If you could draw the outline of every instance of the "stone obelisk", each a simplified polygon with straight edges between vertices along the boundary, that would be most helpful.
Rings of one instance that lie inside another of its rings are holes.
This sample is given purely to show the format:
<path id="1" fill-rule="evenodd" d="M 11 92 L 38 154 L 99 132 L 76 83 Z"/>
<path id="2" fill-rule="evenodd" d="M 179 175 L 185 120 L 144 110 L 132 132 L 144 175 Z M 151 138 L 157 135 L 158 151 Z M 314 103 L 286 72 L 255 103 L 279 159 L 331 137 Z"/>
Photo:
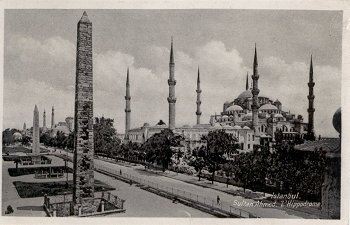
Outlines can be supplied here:
<path id="1" fill-rule="evenodd" d="M 37 161 L 37 159 L 40 154 L 40 148 L 39 137 L 40 139 L 39 132 L 39 112 L 36 104 L 34 109 L 33 124 L 33 130 L 32 147 L 33 161 Z"/>
<path id="2" fill-rule="evenodd" d="M 74 211 L 75 215 L 97 212 L 96 205 L 94 205 L 94 164 L 93 160 L 94 153 L 93 130 L 93 74 L 92 51 L 92 24 L 89 19 L 85 10 L 77 26 L 76 74 L 75 99 L 75 115 L 74 119 L 75 133 L 75 147 L 73 161 L 73 193 Z"/>

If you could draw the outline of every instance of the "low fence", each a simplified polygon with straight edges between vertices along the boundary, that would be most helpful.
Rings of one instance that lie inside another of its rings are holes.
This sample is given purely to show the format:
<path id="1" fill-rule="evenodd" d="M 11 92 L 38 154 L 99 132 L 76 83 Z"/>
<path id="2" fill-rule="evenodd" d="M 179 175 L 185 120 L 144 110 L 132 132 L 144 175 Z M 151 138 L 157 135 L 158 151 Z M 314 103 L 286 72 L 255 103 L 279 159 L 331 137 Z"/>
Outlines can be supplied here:
<path id="1" fill-rule="evenodd" d="M 120 177 L 125 179 L 130 180 L 135 183 L 136 183 L 150 187 L 159 191 L 165 192 L 172 195 L 192 202 L 204 206 L 211 208 L 211 209 L 220 211 L 235 217 L 246 218 L 256 218 L 258 217 L 249 212 L 238 208 L 233 207 L 231 203 L 224 200 L 220 200 L 219 203 L 216 198 L 212 198 L 210 197 L 192 193 L 187 191 L 164 185 L 163 185 L 138 177 L 125 173 L 120 173 L 120 170 L 112 169 L 104 166 L 96 165 L 95 164 L 95 168 Z"/>
<path id="2" fill-rule="evenodd" d="M 121 199 L 117 196 L 112 194 L 109 192 L 94 192 L 94 203 L 96 210 L 95 212 L 85 213 L 79 209 L 79 213 L 76 212 L 77 216 L 88 216 L 101 215 L 101 214 L 125 212 L 124 206 L 125 200 Z M 49 217 L 66 217 L 75 215 L 74 209 L 74 205 L 71 194 L 65 195 L 51 196 L 49 197 L 45 195 L 44 198 L 44 203 L 43 205 L 46 212 Z"/>

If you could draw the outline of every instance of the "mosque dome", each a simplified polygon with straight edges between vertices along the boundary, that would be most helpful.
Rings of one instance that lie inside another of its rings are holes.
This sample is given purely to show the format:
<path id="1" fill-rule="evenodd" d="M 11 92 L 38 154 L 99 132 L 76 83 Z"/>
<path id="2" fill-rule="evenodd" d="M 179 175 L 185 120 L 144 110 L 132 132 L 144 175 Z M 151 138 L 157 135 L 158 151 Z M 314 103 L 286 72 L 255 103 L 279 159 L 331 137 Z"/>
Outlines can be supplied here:
<path id="1" fill-rule="evenodd" d="M 221 118 L 229 118 L 227 117 L 229 116 L 225 115 Z"/>
<path id="2" fill-rule="evenodd" d="M 67 135 L 70 133 L 69 128 L 66 126 L 57 126 L 56 129 L 57 132 L 62 132 Z"/>
<path id="3" fill-rule="evenodd" d="M 273 117 L 278 118 L 283 118 L 283 115 L 282 115 L 278 113 L 273 115 L 275 116 Z"/>
<path id="4" fill-rule="evenodd" d="M 225 110 L 227 111 L 240 111 L 244 109 L 240 106 L 238 105 L 234 105 L 230 106 L 230 107 Z"/>
<path id="5" fill-rule="evenodd" d="M 232 128 L 236 129 L 240 129 L 242 128 L 238 125 L 236 125 Z"/>
<path id="6" fill-rule="evenodd" d="M 181 127 L 185 128 L 190 128 L 190 125 L 186 124 Z"/>
<path id="7" fill-rule="evenodd" d="M 148 124 L 147 122 L 143 124 L 143 127 L 150 127 L 149 122 Z"/>
<path id="8" fill-rule="evenodd" d="M 229 101 L 225 101 L 224 105 L 225 104 L 226 105 L 231 103 Z"/>
<path id="9" fill-rule="evenodd" d="M 340 108 L 334 113 L 333 118 L 333 122 L 332 120 L 334 128 L 336 129 L 338 133 L 341 133 L 341 108 Z"/>
<path id="10" fill-rule="evenodd" d="M 219 123 L 215 123 L 214 126 L 214 128 L 222 128 L 220 124 Z"/>
<path id="11" fill-rule="evenodd" d="M 237 98 L 243 100 L 247 99 L 248 98 L 252 98 L 253 96 L 251 90 L 245 90 L 247 91 L 243 91 Z"/>
<path id="12" fill-rule="evenodd" d="M 22 134 L 18 133 L 20 132 L 15 132 L 13 135 L 14 140 L 21 140 L 22 138 Z"/>
<path id="13" fill-rule="evenodd" d="M 250 130 L 250 128 L 248 126 L 244 126 L 242 129 L 246 130 Z"/>
<path id="14" fill-rule="evenodd" d="M 222 127 L 226 129 L 231 129 L 233 127 L 227 124 L 226 124 Z"/>
<path id="15" fill-rule="evenodd" d="M 275 106 L 269 103 L 263 105 L 258 109 L 261 110 L 277 110 L 279 109 Z"/>

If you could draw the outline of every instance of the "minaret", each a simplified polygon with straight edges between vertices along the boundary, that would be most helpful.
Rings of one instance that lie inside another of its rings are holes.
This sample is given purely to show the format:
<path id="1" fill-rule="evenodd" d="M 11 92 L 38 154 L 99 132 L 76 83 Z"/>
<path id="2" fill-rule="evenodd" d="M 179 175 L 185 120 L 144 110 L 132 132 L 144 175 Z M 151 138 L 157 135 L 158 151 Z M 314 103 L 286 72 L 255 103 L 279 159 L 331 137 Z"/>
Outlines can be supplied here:
<path id="1" fill-rule="evenodd" d="M 38 156 L 40 153 L 39 132 L 39 112 L 36 104 L 34 109 L 33 124 L 33 130 L 32 147 L 32 153 L 34 156 Z"/>
<path id="2" fill-rule="evenodd" d="M 248 73 L 247 71 L 246 80 L 246 90 L 250 89 L 249 88 L 248 79 Z"/>
<path id="3" fill-rule="evenodd" d="M 130 116 L 131 112 L 130 103 L 131 98 L 130 93 L 129 73 L 129 66 L 127 70 L 126 88 L 126 94 L 125 98 L 126 102 L 125 115 L 125 140 L 129 140 L 129 135 L 128 135 L 130 128 Z"/>
<path id="4" fill-rule="evenodd" d="M 94 122 L 93 111 L 93 68 L 92 33 L 92 24 L 89 19 L 85 10 L 77 26 L 77 37 L 76 60 L 76 73 L 75 96 L 75 114 L 74 118 L 75 134 L 75 144 L 73 158 L 73 200 L 74 214 L 88 214 L 97 212 L 97 207 L 94 203 L 94 143 L 93 126 Z"/>
<path id="5" fill-rule="evenodd" d="M 198 67 L 197 85 L 197 91 L 196 89 L 197 97 L 197 102 L 196 100 L 197 108 L 196 114 L 197 118 L 197 125 L 200 124 L 200 120 L 201 116 L 202 113 L 200 109 L 201 101 L 201 93 L 202 91 L 200 87 L 200 72 Z"/>
<path id="6" fill-rule="evenodd" d="M 311 138 L 314 136 L 314 111 L 315 113 L 314 104 L 314 98 L 315 98 L 313 90 L 315 84 L 313 80 L 313 67 L 312 54 L 311 56 L 310 66 L 309 77 L 309 84 L 308 82 L 309 91 L 308 100 L 309 100 L 308 115 L 308 126 L 307 135 L 310 139 Z"/>
<path id="7" fill-rule="evenodd" d="M 258 96 L 259 92 L 258 85 L 259 74 L 258 73 L 258 64 L 257 55 L 256 44 L 255 46 L 255 50 L 253 68 L 253 73 L 252 77 L 253 81 L 252 93 L 253 97 L 252 110 L 253 117 L 252 120 L 254 132 L 256 133 L 258 129 L 258 111 L 259 107 Z"/>
<path id="8" fill-rule="evenodd" d="M 176 104 L 175 89 L 176 81 L 174 77 L 175 67 L 173 52 L 173 40 L 172 38 L 171 43 L 170 57 L 169 68 L 169 77 L 168 81 L 169 89 L 169 97 L 167 98 L 169 105 L 169 129 L 173 130 L 174 128 L 175 130 L 175 102 Z"/>
<path id="9" fill-rule="evenodd" d="M 23 130 L 26 131 L 26 123 L 24 123 L 23 126 Z"/>
<path id="10" fill-rule="evenodd" d="M 52 106 L 52 110 L 51 121 L 51 129 L 54 129 L 55 125 L 55 124 L 54 120 L 55 122 L 54 117 L 54 106 Z"/>
<path id="11" fill-rule="evenodd" d="M 47 127 L 46 126 L 46 112 L 44 108 L 43 117 L 43 128 Z"/>

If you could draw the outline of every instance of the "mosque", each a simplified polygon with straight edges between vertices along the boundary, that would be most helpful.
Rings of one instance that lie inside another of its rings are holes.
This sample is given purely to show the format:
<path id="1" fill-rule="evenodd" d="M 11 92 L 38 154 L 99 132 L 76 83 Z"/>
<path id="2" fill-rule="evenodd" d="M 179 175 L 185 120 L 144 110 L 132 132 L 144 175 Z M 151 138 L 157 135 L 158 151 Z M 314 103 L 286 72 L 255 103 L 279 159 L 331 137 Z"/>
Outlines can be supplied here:
<path id="1" fill-rule="evenodd" d="M 52 106 L 51 121 L 51 127 L 49 128 L 47 127 L 46 122 L 46 112 L 44 109 L 43 116 L 43 123 L 41 128 L 40 129 L 40 133 L 46 133 L 50 134 L 51 138 L 56 136 L 58 132 L 62 132 L 65 136 L 68 136 L 73 130 L 74 129 L 73 124 L 74 120 L 73 117 L 66 117 L 64 122 L 58 122 L 56 125 L 55 120 L 55 111 L 54 106 Z M 23 136 L 32 136 L 32 127 L 31 129 L 27 129 L 26 127 L 26 123 L 24 123 L 22 133 Z"/>
<path id="2" fill-rule="evenodd" d="M 169 104 L 169 121 L 168 125 L 161 121 L 153 126 L 147 123 L 140 127 L 130 129 L 131 110 L 130 105 L 131 98 L 130 93 L 129 68 L 127 72 L 126 87 L 125 130 L 125 134 L 119 134 L 124 140 L 139 143 L 143 143 L 154 134 L 160 132 L 164 129 L 168 128 L 181 135 L 185 138 L 186 143 L 192 148 L 198 147 L 204 144 L 201 140 L 201 136 L 208 134 L 208 132 L 220 129 L 224 129 L 228 133 L 233 134 L 237 139 L 240 146 L 240 151 L 252 151 L 254 145 L 271 145 L 275 140 L 275 132 L 280 131 L 284 140 L 295 140 L 296 138 L 311 139 L 314 137 L 314 97 L 313 88 L 315 84 L 313 80 L 313 72 L 312 55 L 311 57 L 308 86 L 309 90 L 308 101 L 309 99 L 308 118 L 308 123 L 305 123 L 302 116 L 293 114 L 283 110 L 281 102 L 277 99 L 274 100 L 259 94 L 258 83 L 259 78 L 258 67 L 258 60 L 256 46 L 255 50 L 253 66 L 252 84 L 250 89 L 248 83 L 248 73 L 247 76 L 245 90 L 232 101 L 228 101 L 223 104 L 223 111 L 218 115 L 214 115 L 210 116 L 209 123 L 205 124 L 201 123 L 201 100 L 200 73 L 198 68 L 197 85 L 197 98 L 196 102 L 197 108 L 196 115 L 197 119 L 196 124 L 192 126 L 186 125 L 179 127 L 175 126 L 175 110 L 176 102 L 175 89 L 176 83 L 174 70 L 175 66 L 172 40 L 171 44 L 168 82 L 169 88 L 169 95 L 167 99 Z"/>

